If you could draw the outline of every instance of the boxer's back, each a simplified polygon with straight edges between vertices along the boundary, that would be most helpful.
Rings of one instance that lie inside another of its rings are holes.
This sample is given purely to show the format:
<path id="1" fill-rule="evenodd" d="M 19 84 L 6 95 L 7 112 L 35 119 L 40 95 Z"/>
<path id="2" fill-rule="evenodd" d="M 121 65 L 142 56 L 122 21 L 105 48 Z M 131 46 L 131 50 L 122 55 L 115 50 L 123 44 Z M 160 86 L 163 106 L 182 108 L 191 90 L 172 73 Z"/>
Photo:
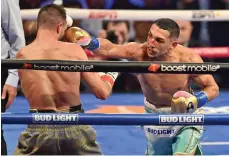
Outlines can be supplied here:
<path id="1" fill-rule="evenodd" d="M 49 109 L 60 110 L 68 109 L 71 106 L 80 104 L 79 93 L 80 77 L 80 73 L 72 72 L 58 72 L 54 71 L 32 70 L 20 70 L 19 75 L 21 83 L 21 87 L 24 94 L 28 100 L 29 104 L 30 104 L 30 108 L 34 109 L 49 110 Z M 41 60 L 78 60 L 77 55 L 71 52 L 71 46 L 69 46 L 65 43 L 57 41 L 49 44 L 43 43 L 39 43 L 35 41 L 31 44 L 21 50 L 17 57 L 18 59 Z"/>

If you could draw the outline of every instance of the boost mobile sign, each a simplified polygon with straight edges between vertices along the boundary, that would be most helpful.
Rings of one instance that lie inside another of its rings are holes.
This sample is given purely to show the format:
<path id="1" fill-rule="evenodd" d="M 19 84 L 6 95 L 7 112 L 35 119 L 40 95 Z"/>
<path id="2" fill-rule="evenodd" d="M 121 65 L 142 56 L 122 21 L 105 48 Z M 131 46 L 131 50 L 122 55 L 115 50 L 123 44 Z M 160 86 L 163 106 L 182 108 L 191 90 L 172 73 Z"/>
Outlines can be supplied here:
<path id="1" fill-rule="evenodd" d="M 80 72 L 87 72 L 91 71 L 94 67 L 93 65 L 61 65 L 55 64 L 57 65 L 46 65 L 30 64 L 24 64 L 23 67 L 27 69 L 43 70 L 59 71 L 66 71 L 73 72 L 71 71 Z"/>
<path id="2" fill-rule="evenodd" d="M 191 65 L 163 65 L 163 63 L 160 67 L 161 71 L 166 72 L 172 71 L 179 72 L 215 72 L 221 67 L 218 65 L 195 65 L 197 66 Z"/>

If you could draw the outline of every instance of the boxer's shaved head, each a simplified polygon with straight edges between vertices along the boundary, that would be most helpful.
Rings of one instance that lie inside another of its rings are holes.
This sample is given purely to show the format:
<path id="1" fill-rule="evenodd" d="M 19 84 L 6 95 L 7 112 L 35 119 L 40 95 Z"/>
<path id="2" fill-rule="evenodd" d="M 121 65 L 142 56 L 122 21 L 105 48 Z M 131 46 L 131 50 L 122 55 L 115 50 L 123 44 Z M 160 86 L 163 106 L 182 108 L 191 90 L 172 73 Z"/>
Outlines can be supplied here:
<path id="1" fill-rule="evenodd" d="M 41 8 L 38 14 L 37 22 L 38 24 L 38 28 L 41 27 L 45 27 L 50 28 L 54 27 L 58 24 L 61 23 L 61 22 L 66 24 L 66 13 L 65 9 L 61 6 L 54 4 L 50 4 L 52 5 L 43 6 L 45 7 Z"/>
<path id="2" fill-rule="evenodd" d="M 169 36 L 170 38 L 174 39 L 178 39 L 178 38 L 180 34 L 180 29 L 178 25 L 174 20 L 167 18 L 163 18 L 159 19 L 153 22 L 153 24 L 157 25 L 160 29 L 166 30 L 170 33 Z"/>

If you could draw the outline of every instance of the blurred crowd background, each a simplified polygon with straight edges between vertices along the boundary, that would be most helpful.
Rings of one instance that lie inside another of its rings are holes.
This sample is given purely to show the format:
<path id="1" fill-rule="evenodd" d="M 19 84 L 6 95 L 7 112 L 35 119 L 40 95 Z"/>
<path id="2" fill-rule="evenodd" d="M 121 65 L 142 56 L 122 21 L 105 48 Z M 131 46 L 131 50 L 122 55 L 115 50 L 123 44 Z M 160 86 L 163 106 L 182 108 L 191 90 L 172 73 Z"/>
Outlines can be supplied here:
<path id="1" fill-rule="evenodd" d="M 205 9 L 210 10 L 225 9 L 229 10 L 229 0 L 31 0 L 20 0 L 20 9 L 36 9 L 49 4 L 54 3 L 62 5 L 67 8 L 97 9 L 107 9 L 146 10 L 196 10 Z M 88 31 L 92 35 L 108 39 L 114 43 L 121 44 L 131 41 L 142 43 L 146 40 L 148 32 L 153 21 L 113 21 L 91 20 L 86 19 L 82 20 L 74 20 L 73 25 L 80 27 Z M 180 20 L 176 22 L 180 25 L 181 33 L 179 40 L 179 43 L 188 47 L 224 47 L 229 46 L 229 21 L 211 22 L 196 22 Z M 116 92 L 139 92 L 141 89 L 138 81 L 134 75 L 126 73 L 123 73 L 117 80 L 113 90 Z M 31 43 L 36 36 L 36 21 L 29 21 L 23 20 L 23 25 L 27 44 Z M 221 89 L 229 89 L 229 76 L 225 75 L 215 74 L 214 76 Z M 202 58 L 207 62 L 229 62 L 229 58 L 224 58 L 210 59 Z M 89 92 L 89 91 L 82 81 L 81 88 L 82 92 Z M 93 59 L 100 60 L 104 60 L 105 58 L 94 57 Z"/>

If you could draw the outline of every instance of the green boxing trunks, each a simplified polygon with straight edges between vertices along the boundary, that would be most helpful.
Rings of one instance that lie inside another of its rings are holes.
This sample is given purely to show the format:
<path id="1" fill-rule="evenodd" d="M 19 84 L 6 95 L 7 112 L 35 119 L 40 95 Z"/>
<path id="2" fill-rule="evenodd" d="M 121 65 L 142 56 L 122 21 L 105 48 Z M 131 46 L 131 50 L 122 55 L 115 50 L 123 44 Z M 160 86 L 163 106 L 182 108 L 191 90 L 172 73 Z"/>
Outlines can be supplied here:
<path id="1" fill-rule="evenodd" d="M 203 127 L 201 126 L 150 126 L 146 125 L 148 126 L 144 126 L 144 129 L 147 140 L 147 145 L 146 154 L 149 155 L 167 155 L 182 154 L 186 155 L 189 154 L 202 155 L 202 152 L 200 146 L 200 141 L 203 131 Z M 156 108 L 156 107 L 145 100 L 145 111 L 146 113 L 157 114 L 171 114 L 171 107 L 161 108 Z"/>
<path id="2" fill-rule="evenodd" d="M 28 128 L 22 132 L 19 138 L 18 144 L 14 152 L 15 155 L 93 155 L 103 155 L 99 145 L 96 141 L 96 132 L 91 126 L 87 125 L 28 125 Z M 80 109 L 69 112 L 79 113 L 84 111 L 80 108 Z M 46 111 L 36 111 L 40 113 L 42 112 L 45 113 Z M 53 111 L 49 111 L 48 112 L 53 113 Z"/>

